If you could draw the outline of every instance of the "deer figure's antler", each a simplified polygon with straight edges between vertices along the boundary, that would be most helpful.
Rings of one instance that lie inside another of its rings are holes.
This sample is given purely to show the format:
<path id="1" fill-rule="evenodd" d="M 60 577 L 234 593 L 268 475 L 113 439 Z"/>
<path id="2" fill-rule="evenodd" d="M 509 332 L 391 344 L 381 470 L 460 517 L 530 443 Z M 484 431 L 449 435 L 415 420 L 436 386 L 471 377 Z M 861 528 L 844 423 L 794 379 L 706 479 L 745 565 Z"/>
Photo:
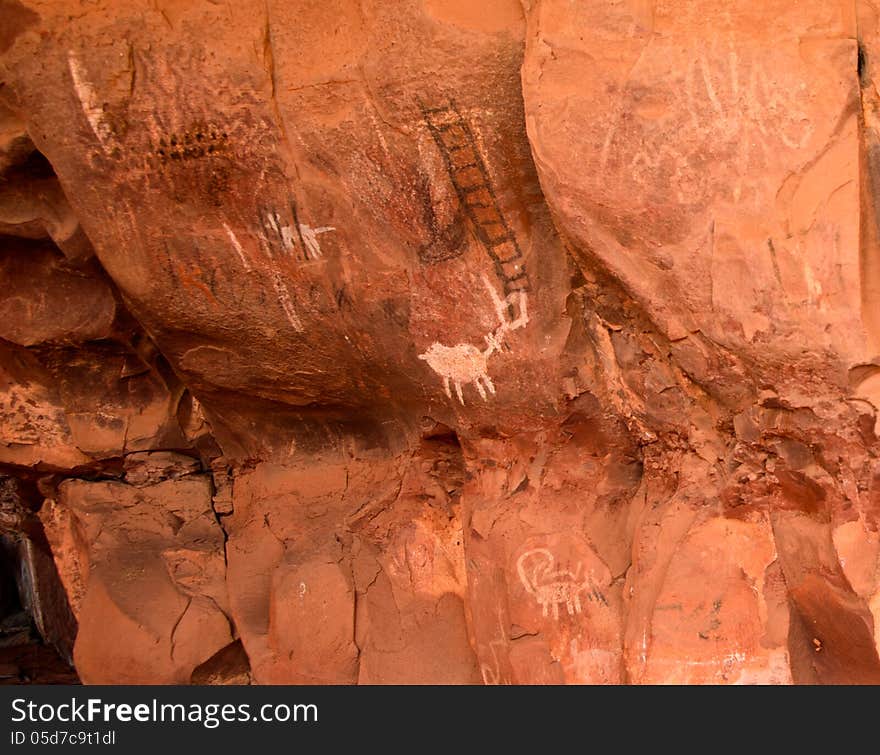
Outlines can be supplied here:
<path id="1" fill-rule="evenodd" d="M 502 333 L 509 329 L 509 323 L 506 312 L 508 303 L 501 299 L 494 287 L 486 276 L 482 274 L 481 278 L 492 300 L 493 304 L 499 323 L 498 331 Z"/>

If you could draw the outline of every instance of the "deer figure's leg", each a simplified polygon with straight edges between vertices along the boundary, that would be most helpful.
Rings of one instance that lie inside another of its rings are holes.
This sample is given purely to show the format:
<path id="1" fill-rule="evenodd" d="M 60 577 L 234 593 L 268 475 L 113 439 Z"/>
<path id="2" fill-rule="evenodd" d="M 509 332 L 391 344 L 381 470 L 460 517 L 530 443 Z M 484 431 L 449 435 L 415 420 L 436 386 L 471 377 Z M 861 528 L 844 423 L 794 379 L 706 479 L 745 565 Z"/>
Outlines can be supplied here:
<path id="1" fill-rule="evenodd" d="M 580 614 L 582 611 L 582 606 L 579 595 L 575 594 L 573 598 L 574 606 L 576 613 Z"/>
<path id="2" fill-rule="evenodd" d="M 450 387 L 450 380 L 448 376 L 443 376 L 443 385 L 445 392 L 449 399 L 452 399 L 452 395 Z"/>
<path id="3" fill-rule="evenodd" d="M 481 377 L 490 394 L 495 395 L 496 392 L 494 384 L 490 377 L 486 374 L 483 374 Z"/>
<path id="4" fill-rule="evenodd" d="M 463 405 L 465 404 L 463 397 L 461 384 L 457 381 L 454 381 L 454 385 L 459 402 Z"/>
<path id="5" fill-rule="evenodd" d="M 549 601 L 545 600 L 540 600 L 540 602 L 542 609 L 542 616 L 547 618 L 548 614 Z"/>
<path id="6" fill-rule="evenodd" d="M 554 599 L 553 602 L 553 616 L 554 620 L 558 620 L 559 618 L 559 603 L 558 601 Z"/>
<path id="7" fill-rule="evenodd" d="M 488 400 L 487 399 L 486 393 L 483 387 L 478 375 L 473 382 L 479 394 L 484 401 Z"/>

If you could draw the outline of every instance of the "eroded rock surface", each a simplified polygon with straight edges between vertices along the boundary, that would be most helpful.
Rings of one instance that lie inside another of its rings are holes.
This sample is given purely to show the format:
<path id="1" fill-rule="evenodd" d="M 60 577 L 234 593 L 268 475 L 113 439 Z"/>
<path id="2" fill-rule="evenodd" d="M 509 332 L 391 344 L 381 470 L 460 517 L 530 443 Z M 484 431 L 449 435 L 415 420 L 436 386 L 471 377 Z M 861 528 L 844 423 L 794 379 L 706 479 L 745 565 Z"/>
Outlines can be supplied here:
<path id="1" fill-rule="evenodd" d="M 880 97 L 875 84 L 880 56 L 880 10 L 873 0 L 731 3 L 720 0 L 490 0 L 339 0 L 333 3 L 139 1 L 81 8 L 65 1 L 0 0 L 0 89 L 0 465 L 40 494 L 7 529 L 43 533 L 77 629 L 72 658 L 82 681 L 101 683 L 880 683 L 880 559 L 877 416 L 880 405 Z"/>

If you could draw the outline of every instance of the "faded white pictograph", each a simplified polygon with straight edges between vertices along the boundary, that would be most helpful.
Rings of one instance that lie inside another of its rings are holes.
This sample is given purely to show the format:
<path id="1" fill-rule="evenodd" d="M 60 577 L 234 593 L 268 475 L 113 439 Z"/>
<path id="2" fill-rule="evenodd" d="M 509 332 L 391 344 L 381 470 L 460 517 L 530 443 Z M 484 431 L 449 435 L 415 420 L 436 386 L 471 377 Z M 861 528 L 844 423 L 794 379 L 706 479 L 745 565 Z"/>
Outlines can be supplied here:
<path id="1" fill-rule="evenodd" d="M 295 220 L 291 223 L 285 223 L 280 213 L 268 210 L 265 214 L 265 227 L 268 233 L 275 236 L 280 240 L 282 248 L 288 252 L 295 252 L 297 248 L 297 236 L 301 246 L 303 258 L 307 260 L 315 260 L 323 257 L 318 235 L 337 230 L 331 226 L 313 227 L 304 223 L 299 223 Z"/>
<path id="2" fill-rule="evenodd" d="M 489 648 L 492 658 L 492 664 L 485 663 L 481 663 L 480 668 L 481 675 L 484 685 L 491 686 L 497 686 L 502 684 L 500 668 L 500 662 L 496 646 L 503 644 L 498 640 L 494 640 L 489 643 Z"/>
<path id="3" fill-rule="evenodd" d="M 804 107 L 808 95 L 805 84 L 787 87 L 781 85 L 778 75 L 769 76 L 763 63 L 752 54 L 741 54 L 741 46 L 716 40 L 694 51 L 682 77 L 652 86 L 657 110 L 666 114 L 634 119 L 623 110 L 616 113 L 605 135 L 599 161 L 603 170 L 613 164 L 625 170 L 637 184 L 648 186 L 662 182 L 663 189 L 673 191 L 680 203 L 697 202 L 719 189 L 731 193 L 733 201 L 739 201 L 748 182 L 742 176 L 753 176 L 755 167 L 763 165 L 780 150 L 804 149 L 815 131 Z"/>
<path id="4" fill-rule="evenodd" d="M 286 223 L 279 212 L 272 210 L 259 214 L 266 233 L 258 232 L 262 250 L 269 261 L 275 259 L 267 234 L 274 236 L 286 252 L 295 252 L 298 247 L 302 249 L 303 257 L 308 260 L 321 256 L 320 247 L 317 241 L 318 234 L 336 230 L 332 227 L 320 227 L 314 229 L 307 225 Z M 268 272 L 279 303 L 290 325 L 298 332 L 303 332 L 304 328 L 295 306 L 289 289 L 281 274 L 270 261 Z M 227 223 L 222 223 L 223 227 L 242 265 L 247 272 L 251 272 L 255 266 L 262 269 L 259 259 L 251 261 L 234 231 Z"/>
<path id="5" fill-rule="evenodd" d="M 294 232 L 291 225 L 283 223 L 282 219 L 277 212 L 271 211 L 266 213 L 266 223 L 269 229 L 275 233 L 280 239 L 284 249 L 289 252 L 295 250 Z"/>
<path id="6" fill-rule="evenodd" d="M 546 617 L 552 611 L 553 619 L 559 619 L 560 605 L 564 605 L 569 615 L 582 613 L 581 594 L 591 592 L 589 576 L 580 577 L 584 565 L 580 561 L 574 571 L 562 568 L 556 568 L 556 560 L 551 551 L 543 547 L 525 551 L 517 560 L 517 572 L 523 586 L 528 593 L 533 596 L 542 609 L 542 615 Z"/>
<path id="7" fill-rule="evenodd" d="M 84 68 L 73 51 L 68 51 L 68 63 L 75 90 L 84 114 L 92 130 L 104 151 L 108 152 L 110 143 L 112 139 L 112 133 L 104 118 L 104 112 L 101 102 L 90 81 Z"/>
<path id="8" fill-rule="evenodd" d="M 231 243 L 244 267 L 246 271 L 250 272 L 252 268 L 238 239 L 232 229 L 224 222 L 223 226 L 226 231 Z"/>
<path id="9" fill-rule="evenodd" d="M 705 49 L 699 50 L 687 69 L 685 84 L 687 107 L 694 128 L 726 142 L 738 140 L 744 148 L 757 147 L 765 156 L 776 140 L 789 149 L 802 149 L 812 135 L 813 128 L 798 100 L 807 93 L 804 83 L 792 89 L 775 86 L 762 63 L 754 59 L 742 64 L 737 50 L 730 44 L 725 54 L 710 55 Z"/>
<path id="10" fill-rule="evenodd" d="M 464 406 L 463 385 L 473 384 L 482 399 L 486 401 L 489 394 L 495 395 L 495 386 L 488 374 L 488 361 L 493 354 L 501 350 L 506 334 L 528 325 L 527 294 L 523 291 L 514 291 L 503 300 L 484 275 L 482 279 L 490 295 L 499 322 L 498 326 L 484 337 L 486 346 L 482 349 L 472 344 L 460 343 L 450 347 L 436 342 L 418 357 L 427 363 L 442 379 L 445 392 L 451 400 L 453 387 L 460 403 Z M 518 309 L 517 316 L 512 320 L 508 316 L 511 306 Z"/>
<path id="11" fill-rule="evenodd" d="M 562 665 L 567 683 L 584 684 L 604 684 L 611 683 L 619 678 L 621 651 L 619 647 L 612 644 L 600 644 L 588 636 L 574 636 L 569 641 L 567 657 L 562 658 Z"/>
<path id="12" fill-rule="evenodd" d="M 321 234 L 336 230 L 336 227 L 325 226 L 313 228 L 306 224 L 300 224 L 299 228 L 305 247 L 306 256 L 313 260 L 323 256 L 317 236 Z"/>
<path id="13" fill-rule="evenodd" d="M 303 332 L 304 330 L 302 323 L 295 309 L 287 287 L 278 272 L 273 270 L 271 273 L 272 281 L 280 304 L 288 320 L 293 328 L 298 332 Z"/>
<path id="14" fill-rule="evenodd" d="M 480 669 L 482 678 L 485 685 L 501 685 L 510 683 L 504 681 L 502 673 L 502 657 L 501 652 L 505 651 L 507 644 L 507 633 L 500 613 L 499 612 L 498 619 L 499 636 L 488 643 L 489 654 L 491 657 L 491 663 L 484 662 L 480 664 Z"/>

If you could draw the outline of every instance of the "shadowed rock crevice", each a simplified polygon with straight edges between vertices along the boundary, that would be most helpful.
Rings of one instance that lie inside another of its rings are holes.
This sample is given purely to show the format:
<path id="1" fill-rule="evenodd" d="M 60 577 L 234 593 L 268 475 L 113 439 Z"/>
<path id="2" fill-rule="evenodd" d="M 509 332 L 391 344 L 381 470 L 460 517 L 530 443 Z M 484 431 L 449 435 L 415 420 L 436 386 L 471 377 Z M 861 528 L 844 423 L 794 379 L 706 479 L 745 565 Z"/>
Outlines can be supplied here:
<path id="1" fill-rule="evenodd" d="M 72 683 L 78 681 L 72 666 L 73 645 L 78 623 L 70 609 L 66 592 L 58 574 L 47 539 L 37 513 L 42 500 L 35 486 L 11 477 L 4 477 L 0 478 L 0 654 L 4 683 Z"/>

